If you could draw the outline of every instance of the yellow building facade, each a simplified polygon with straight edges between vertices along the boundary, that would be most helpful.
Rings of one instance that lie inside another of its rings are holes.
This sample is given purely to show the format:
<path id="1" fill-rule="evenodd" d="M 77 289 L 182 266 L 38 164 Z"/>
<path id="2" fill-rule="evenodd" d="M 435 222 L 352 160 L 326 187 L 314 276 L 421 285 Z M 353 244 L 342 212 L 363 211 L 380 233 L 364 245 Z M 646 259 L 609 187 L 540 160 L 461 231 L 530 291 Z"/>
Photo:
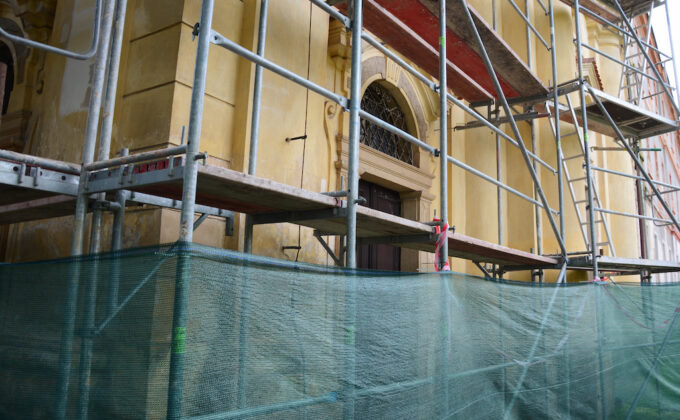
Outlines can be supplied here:
<path id="1" fill-rule="evenodd" d="M 200 15 L 200 0 L 129 0 L 114 121 L 112 155 L 125 146 L 131 153 L 179 145 L 188 123 L 196 48 L 191 32 Z M 349 114 L 326 99 L 266 70 L 264 76 L 257 176 L 316 192 L 339 190 L 347 180 Z M 0 128 L 0 146 L 22 152 L 79 163 L 94 65 L 8 44 L 14 58 L 15 83 Z M 269 4 L 266 58 L 338 94 L 349 96 L 350 64 L 350 38 L 343 26 L 305 0 L 274 0 Z M 201 144 L 210 164 L 247 172 L 255 66 L 250 62 L 214 45 L 210 53 Z M 362 144 L 359 170 L 361 179 L 399 193 L 402 217 L 430 222 L 439 208 L 439 161 L 423 151 L 414 150 L 414 164 L 408 164 Z M 23 36 L 73 50 L 85 50 L 89 45 L 95 0 L 39 0 L 2 3 L 2 18 L 19 27 Z M 366 43 L 362 59 L 362 91 L 375 82 L 392 94 L 405 116 L 408 132 L 436 148 L 439 142 L 439 117 L 438 96 L 384 55 Z M 458 232 L 494 243 L 499 243 L 497 187 L 450 164 L 449 169 L 449 220 Z M 11 225 L 0 229 L 0 254 L 7 263 L 68 256 L 71 239 L 72 216 Z M 502 246 L 554 255 L 560 251 L 545 214 L 539 213 L 543 230 L 538 243 L 535 206 L 513 195 L 502 192 Z M 288 224 L 255 226 L 253 253 L 326 265 L 333 262 L 308 228 Z M 472 118 L 452 104 L 447 117 L 450 155 L 495 178 L 496 174 L 496 134 L 485 128 L 457 130 Z M 123 238 L 124 248 L 177 241 L 179 211 L 144 206 L 128 209 Z M 259 1 L 221 0 L 217 1 L 213 29 L 250 50 L 256 50 Z M 524 61 L 527 57 L 527 41 L 524 22 L 508 2 L 499 2 L 496 12 L 486 0 L 469 2 L 491 23 L 496 15 L 497 32 Z M 555 23 L 558 57 L 558 84 L 577 77 L 576 53 L 573 43 L 573 8 L 555 1 Z M 634 180 L 599 175 L 597 181 L 603 206 L 619 211 L 637 213 Z M 501 180 L 524 194 L 534 196 L 532 181 L 519 150 L 501 138 Z M 234 236 L 225 236 L 224 220 L 211 216 L 196 232 L 194 239 L 198 243 L 242 251 L 245 216 L 236 214 Z M 639 258 L 640 239 L 637 220 L 613 217 L 609 219 L 618 256 Z M 621 39 L 588 18 L 581 31 L 588 43 L 620 58 Z M 556 169 L 556 144 L 547 118 L 535 122 L 536 153 Z M 546 86 L 553 86 L 550 53 L 531 36 L 531 67 Z M 597 57 L 591 74 L 600 76 L 602 90 L 617 95 L 621 68 L 616 63 Z M 565 190 L 565 231 L 568 250 L 586 250 L 571 200 Z M 402 271 L 433 271 L 433 254 L 405 249 L 400 252 Z M 595 165 L 632 173 L 632 161 L 621 152 L 601 152 L 593 155 Z M 538 165 L 538 174 L 552 208 L 558 208 L 557 178 L 553 173 Z M 528 14 L 545 39 L 549 39 L 549 22 L 542 8 L 530 1 Z M 480 273 L 470 261 L 454 260 L 454 270 L 474 274 Z M 565 157 L 575 153 L 579 147 L 574 137 L 562 141 Z M 611 138 L 591 132 L 591 145 L 612 146 Z M 518 123 L 527 147 L 531 148 L 529 123 Z M 110 238 L 111 217 L 106 217 L 103 244 Z M 569 168 L 576 174 L 582 162 L 572 161 Z M 584 274 L 572 273 L 569 280 L 585 279 Z M 510 274 L 511 278 L 528 279 L 528 274 Z M 574 127 L 563 123 L 562 133 L 573 131 Z M 282 247 L 300 245 L 299 253 Z M 285 141 L 306 134 L 305 140 Z M 331 241 L 337 252 L 340 243 Z"/>

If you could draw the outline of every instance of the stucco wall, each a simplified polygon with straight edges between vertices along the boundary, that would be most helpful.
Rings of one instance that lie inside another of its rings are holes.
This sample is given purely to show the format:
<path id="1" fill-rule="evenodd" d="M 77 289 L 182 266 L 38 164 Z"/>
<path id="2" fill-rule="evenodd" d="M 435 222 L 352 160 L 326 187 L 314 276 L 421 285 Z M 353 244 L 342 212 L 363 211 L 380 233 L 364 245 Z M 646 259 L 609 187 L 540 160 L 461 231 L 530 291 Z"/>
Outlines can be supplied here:
<path id="1" fill-rule="evenodd" d="M 114 126 L 113 153 L 125 146 L 133 152 L 180 143 L 182 129 L 188 122 L 196 43 L 192 41 L 191 28 L 199 18 L 200 0 L 173 0 L 162 5 L 150 0 L 130 0 L 129 5 Z M 257 175 L 318 192 L 339 189 L 343 173 L 342 138 L 347 136 L 348 115 L 319 96 L 265 70 Z M 269 59 L 336 92 L 347 96 L 349 80 L 348 37 L 331 24 L 327 15 L 304 0 L 283 0 L 270 3 L 266 55 Z M 80 158 L 91 74 L 91 64 L 45 55 L 43 68 L 28 68 L 24 84 L 42 74 L 41 91 L 28 101 L 25 94 L 12 96 L 12 107 L 31 109 L 35 122 L 24 150 L 44 156 L 77 162 Z M 209 164 L 247 171 L 254 65 L 216 46 L 211 47 L 201 148 L 210 154 Z M 459 232 L 493 242 L 498 241 L 496 187 L 471 174 L 450 166 L 449 217 Z M 5 256 L 6 261 L 34 260 L 67 255 L 70 241 L 70 218 L 19 224 L 8 229 Z M 417 135 L 432 145 L 439 144 L 437 96 L 386 61 L 381 69 L 371 65 L 364 84 L 377 79 L 395 87 L 407 101 L 407 109 L 419 118 Z M 256 226 L 254 248 L 256 254 L 325 264 L 331 261 L 308 229 L 287 224 Z M 417 169 L 430 179 L 429 184 L 418 188 L 372 171 L 380 163 L 367 151 L 362 152 L 365 177 L 401 192 L 407 206 L 416 206 L 412 217 L 429 221 L 439 207 L 438 162 L 423 152 Z M 455 108 L 450 111 L 449 153 L 490 175 L 496 176 L 495 136 L 489 129 L 452 130 L 472 118 Z M 88 26 L 95 0 L 57 1 L 50 43 L 74 49 L 85 49 L 89 41 Z M 216 3 L 215 29 L 244 46 L 255 49 L 259 2 L 227 0 Z M 525 250 L 538 249 L 534 208 L 525 201 L 503 191 L 503 245 Z M 173 211 L 143 209 L 130 213 L 125 238 L 126 247 L 176 240 Z M 576 69 L 572 40 L 573 10 L 558 2 L 555 6 L 559 82 L 572 78 Z M 533 195 L 531 178 L 518 149 L 501 139 L 501 179 L 524 194 Z M 498 11 L 498 31 L 519 56 L 526 59 L 526 41 L 523 21 L 508 3 L 501 2 Z M 634 196 L 621 197 L 618 191 L 631 189 L 630 181 L 601 176 L 597 178 L 604 205 L 622 211 L 635 212 Z M 636 222 L 612 217 L 611 224 L 619 256 L 639 256 Z M 217 228 L 200 228 L 196 234 L 196 242 L 242 250 L 243 220 L 239 214 L 233 238 L 216 235 Z M 548 122 L 536 121 L 537 153 L 547 162 L 556 167 L 555 142 Z M 548 51 L 532 36 L 534 70 L 546 85 L 553 83 Z M 619 55 L 617 40 L 593 23 L 582 28 L 583 35 L 592 43 Z M 621 153 L 601 153 L 594 156 L 595 163 L 630 172 L 632 166 Z M 554 174 L 539 166 L 538 173 L 551 206 L 557 208 L 557 183 Z M 613 90 L 619 71 L 609 62 L 598 60 L 605 91 Z M 542 212 L 542 251 L 547 253 L 559 251 L 546 216 Z M 431 254 L 410 252 L 408 269 L 431 270 Z M 530 7 L 529 14 L 545 38 L 549 39 L 548 21 L 540 7 Z M 579 230 L 566 229 L 569 250 L 586 249 Z M 568 227 L 578 225 L 569 196 L 565 192 L 565 222 Z M 489 1 L 471 2 L 490 22 L 493 15 Z M 365 44 L 364 62 L 384 60 L 380 53 Z M 455 270 L 476 273 L 477 269 L 469 262 L 455 261 Z M 594 133 L 589 137 L 598 145 L 608 145 L 612 141 Z M 529 124 L 519 124 L 526 145 L 530 146 Z M 564 155 L 572 154 L 576 146 L 563 140 Z M 300 243 L 301 252 L 283 251 L 281 247 Z M 284 138 L 307 134 L 306 140 L 286 143 Z M 573 129 L 564 123 L 562 133 Z"/>

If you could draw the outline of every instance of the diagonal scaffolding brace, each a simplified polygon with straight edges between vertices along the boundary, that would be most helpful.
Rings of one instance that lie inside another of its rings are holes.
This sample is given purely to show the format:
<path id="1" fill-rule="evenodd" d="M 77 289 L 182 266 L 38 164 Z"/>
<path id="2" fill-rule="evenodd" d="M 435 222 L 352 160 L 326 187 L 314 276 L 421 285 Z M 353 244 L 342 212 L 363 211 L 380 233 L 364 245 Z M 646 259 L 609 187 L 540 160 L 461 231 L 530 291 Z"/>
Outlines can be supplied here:
<path id="1" fill-rule="evenodd" d="M 669 206 L 664 199 L 654 182 L 645 169 L 639 158 L 628 143 L 613 119 L 604 106 L 601 101 L 592 88 L 585 81 L 584 84 L 590 95 L 594 100 L 609 123 L 615 131 L 621 144 L 629 154 L 633 160 L 636 166 L 662 205 L 677 229 L 680 230 L 680 224 Z"/>
<path id="2" fill-rule="evenodd" d="M 643 55 L 648 66 L 654 73 L 659 83 L 667 95 L 677 114 L 680 115 L 680 109 L 675 101 L 671 92 L 657 68 L 655 63 L 652 60 L 625 13 L 618 0 L 613 0 L 613 3 L 616 7 L 622 18 L 622 20 L 626 26 L 631 36 L 635 41 Z"/>
<path id="3" fill-rule="evenodd" d="M 501 88 L 498 78 L 495 73 L 494 69 L 480 35 L 469 10 L 466 0 L 459 0 L 465 13 L 467 21 L 471 28 L 476 42 L 480 49 L 481 56 L 483 60 L 505 112 L 508 117 L 515 139 L 519 146 L 526 164 L 534 183 L 537 192 L 540 198 L 554 234 L 558 242 L 564 258 L 567 259 L 567 249 L 559 228 L 553 216 L 550 211 L 550 207 L 530 158 L 507 100 Z"/>

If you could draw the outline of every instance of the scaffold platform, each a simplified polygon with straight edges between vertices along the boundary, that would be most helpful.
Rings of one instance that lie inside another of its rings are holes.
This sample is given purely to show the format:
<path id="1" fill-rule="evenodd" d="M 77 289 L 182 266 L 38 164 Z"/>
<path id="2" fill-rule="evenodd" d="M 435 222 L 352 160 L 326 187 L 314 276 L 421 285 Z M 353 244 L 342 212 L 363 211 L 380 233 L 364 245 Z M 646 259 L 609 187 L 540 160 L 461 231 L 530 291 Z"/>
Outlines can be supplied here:
<path id="1" fill-rule="evenodd" d="M 648 274 L 676 272 L 680 272 L 680 264 L 675 262 L 656 260 L 605 256 L 598 257 L 599 272 L 611 275 L 632 275 L 644 272 Z M 592 271 L 593 264 L 591 255 L 574 257 L 569 259 L 568 269 Z"/>
<path id="2" fill-rule="evenodd" d="M 212 165 L 198 165 L 198 187 L 196 197 L 197 212 L 231 218 L 230 210 L 250 214 L 255 225 L 287 222 L 311 228 L 324 235 L 344 235 L 346 231 L 346 202 L 342 199 Z M 0 225 L 70 215 L 74 210 L 78 176 L 25 165 L 25 175 L 18 186 L 20 163 L 2 160 L 0 164 L 0 191 L 8 193 L 0 195 Z M 170 166 L 168 159 L 96 171 L 89 175 L 86 188 L 89 193 L 108 192 L 121 189 L 132 191 L 127 201 L 132 204 L 149 204 L 172 208 L 180 208 L 184 168 L 181 157 L 173 157 L 174 164 Z M 432 226 L 359 205 L 357 209 L 357 237 L 360 244 L 389 244 L 403 248 L 433 252 L 436 238 Z M 512 271 L 559 268 L 559 257 L 539 255 L 499 245 L 458 233 L 448 232 L 449 256 L 481 263 L 497 264 L 504 271 Z M 601 272 L 611 275 L 628 275 L 650 273 L 680 272 L 680 264 L 666 261 L 600 256 L 598 262 Z M 593 271 L 592 256 L 577 256 L 569 259 L 568 270 Z M 50 187 L 47 182 L 58 182 L 65 195 L 42 190 Z"/>
<path id="3" fill-rule="evenodd" d="M 620 15 L 617 11 L 615 5 L 610 0 L 579 0 L 580 6 L 594 12 L 593 18 L 594 17 L 598 16 L 611 22 L 615 22 L 621 19 Z M 630 18 L 649 10 L 650 7 L 653 2 L 652 0 L 619 0 L 619 3 L 626 14 Z M 564 3 L 574 7 L 574 0 L 560 0 Z"/>
<path id="4" fill-rule="evenodd" d="M 62 170 L 53 170 L 42 167 L 36 160 L 36 164 L 25 164 L 20 161 L 32 157 L 23 154 L 3 151 L 4 154 L 14 156 L 19 160 L 4 158 L 0 159 L 0 225 L 4 225 L 73 215 L 75 210 L 78 191 L 80 165 L 42 158 L 38 158 L 42 162 L 46 161 Z M 180 200 L 139 193 L 130 193 L 125 200 L 130 206 L 149 205 L 178 209 L 182 208 Z M 233 212 L 208 206 L 198 205 L 196 211 L 203 214 L 227 218 L 233 218 Z M 97 201 L 91 197 L 90 206 Z M 138 169 L 145 165 L 140 165 Z"/>
<path id="5" fill-rule="evenodd" d="M 343 235 L 347 232 L 345 200 L 327 195 L 302 189 L 229 169 L 210 165 L 199 165 L 196 198 L 196 204 L 223 208 L 252 215 L 254 224 L 282 223 L 287 222 L 309 227 L 329 235 Z M 171 166 L 168 159 L 161 161 L 136 165 L 134 169 L 121 167 L 93 172 L 87 182 L 87 192 L 94 193 L 122 189 L 181 200 L 184 167 L 178 158 L 174 158 L 177 163 Z M 433 252 L 435 239 L 432 226 L 365 207 L 359 206 L 357 210 L 357 238 L 364 243 L 386 243 L 407 248 Z M 525 266 L 550 267 L 559 263 L 556 259 L 502 246 L 460 234 L 449 232 L 449 256 L 507 266 L 520 265 Z"/>
<path id="6" fill-rule="evenodd" d="M 365 0 L 364 5 L 364 27 L 393 49 L 411 60 L 432 75 L 438 75 L 438 47 L 439 43 L 438 26 L 438 2 L 430 0 Z M 471 102 L 488 100 L 497 96 L 475 42 L 472 38 L 472 32 L 465 20 L 462 7 L 458 2 L 450 2 L 447 6 L 447 76 L 449 80 L 449 88 L 459 97 Z M 547 95 L 548 89 L 499 35 L 485 21 L 471 6 L 469 8 L 499 78 L 504 94 L 509 98 L 524 96 Z M 337 5 L 342 11 L 346 11 L 346 2 Z"/>
<path id="7" fill-rule="evenodd" d="M 46 169 L 38 166 L 29 165 L 14 161 L 1 159 L 0 164 L 0 224 L 6 224 L 61 216 L 72 215 L 75 208 L 75 199 L 78 189 L 79 175 Z M 78 168 L 74 164 L 74 171 Z"/>
<path id="8" fill-rule="evenodd" d="M 625 136 L 639 139 L 643 139 L 675 131 L 680 128 L 677 122 L 621 99 L 596 89 L 591 88 L 616 123 L 618 128 Z M 617 138 L 617 133 L 596 103 L 587 103 L 586 108 L 588 119 L 588 129 L 610 137 Z M 582 126 L 582 107 L 575 108 L 576 121 L 566 105 L 560 105 L 560 121 Z M 536 109 L 540 111 L 548 110 L 550 114 L 554 112 L 554 105 L 548 101 L 547 105 L 537 105 Z"/>

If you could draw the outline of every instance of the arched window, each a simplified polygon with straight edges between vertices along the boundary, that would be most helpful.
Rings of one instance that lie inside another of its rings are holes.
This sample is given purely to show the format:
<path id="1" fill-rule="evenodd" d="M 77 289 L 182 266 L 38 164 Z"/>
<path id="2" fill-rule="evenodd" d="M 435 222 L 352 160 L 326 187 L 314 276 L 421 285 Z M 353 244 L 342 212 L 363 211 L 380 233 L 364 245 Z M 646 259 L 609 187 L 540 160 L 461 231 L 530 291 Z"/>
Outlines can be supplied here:
<path id="1" fill-rule="evenodd" d="M 2 105 L 1 114 L 5 115 L 7 112 L 11 92 L 14 86 L 14 68 L 12 55 L 7 45 L 0 43 L 0 97 L 2 100 Z"/>
<path id="2" fill-rule="evenodd" d="M 365 111 L 402 130 L 408 132 L 406 117 L 396 100 L 389 90 L 377 82 L 373 82 L 367 88 L 361 100 L 361 108 Z M 361 120 L 360 142 L 381 152 L 414 166 L 414 152 L 412 144 L 392 133 L 366 120 Z"/>

